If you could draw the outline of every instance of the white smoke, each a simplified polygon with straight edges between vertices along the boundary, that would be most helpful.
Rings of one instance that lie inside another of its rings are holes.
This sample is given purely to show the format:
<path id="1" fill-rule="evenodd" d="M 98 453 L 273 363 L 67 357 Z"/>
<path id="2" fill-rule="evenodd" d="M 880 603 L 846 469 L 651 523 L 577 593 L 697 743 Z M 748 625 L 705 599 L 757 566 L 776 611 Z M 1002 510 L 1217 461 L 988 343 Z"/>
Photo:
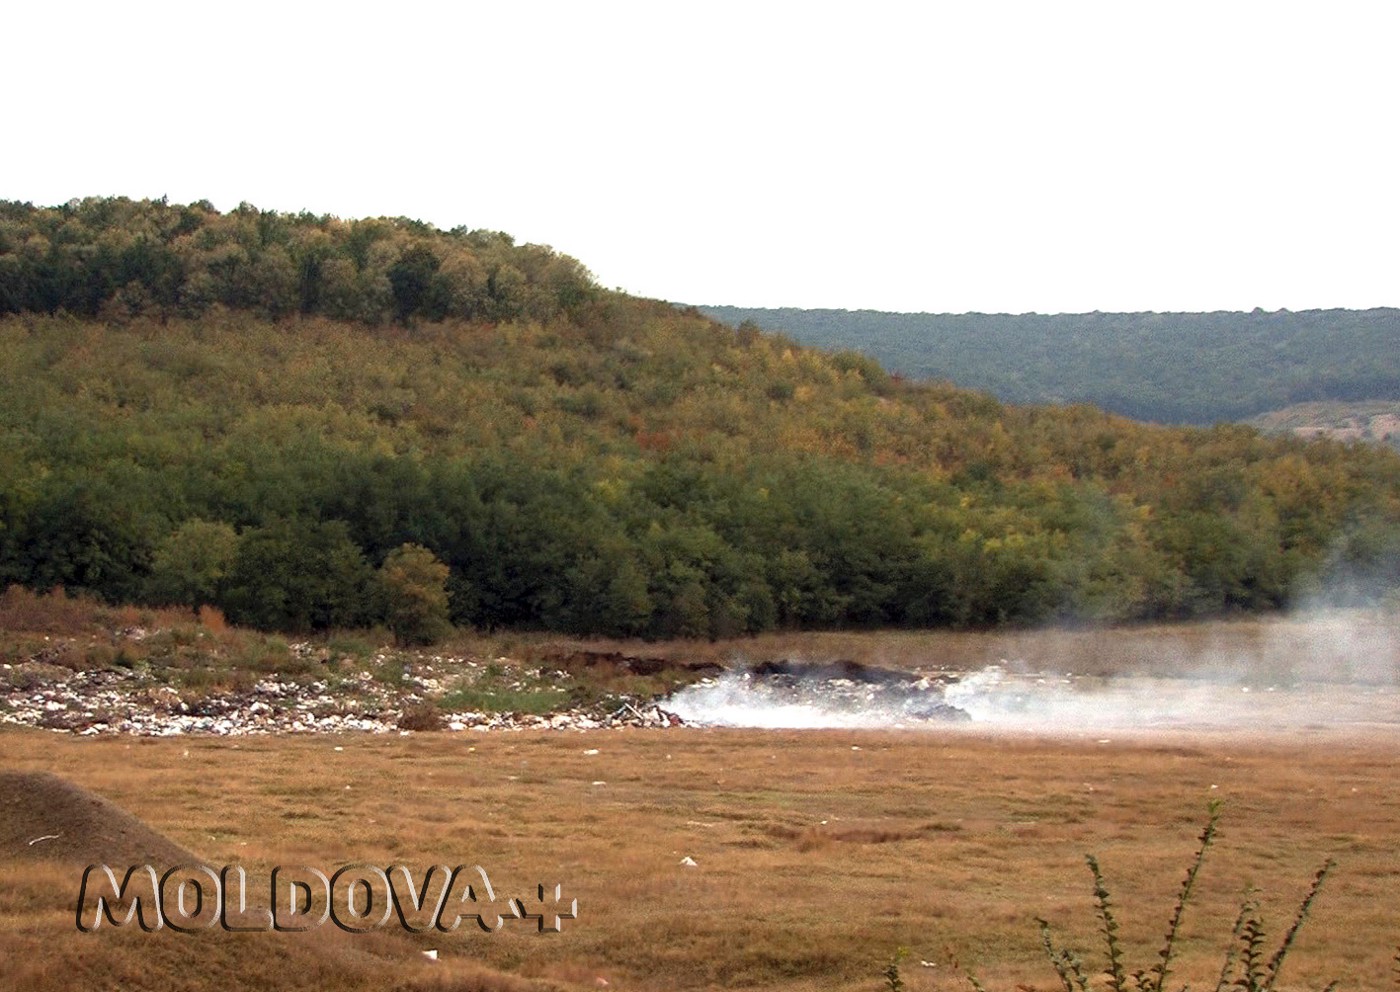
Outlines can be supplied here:
<path id="1" fill-rule="evenodd" d="M 733 673 L 679 690 L 665 705 L 691 724 L 759 728 L 879 728 L 964 726 L 1057 733 L 1093 733 L 1107 730 L 1218 729 L 1265 732 L 1284 728 L 1380 725 L 1400 729 L 1400 647 L 1395 612 L 1330 610 L 1272 620 L 1120 634 L 1122 657 L 1098 658 L 1088 668 L 1114 671 L 1110 677 L 1076 673 L 1057 651 L 1056 666 L 1069 670 L 1050 671 L 1036 660 L 1034 638 L 1022 645 L 1027 657 L 948 677 L 934 676 L 895 690 L 818 678 L 771 681 L 747 672 Z M 941 701 L 971 718 L 960 725 L 930 710 Z"/>
<path id="2" fill-rule="evenodd" d="M 1289 683 L 1253 685 L 1218 679 L 1127 676 L 1113 678 L 1012 676 L 1002 666 L 992 666 L 947 687 L 948 703 L 967 711 L 976 725 L 1009 729 L 1060 732 L 1175 728 L 1257 730 L 1314 725 L 1370 722 L 1395 709 L 1400 697 L 1387 687 Z"/>
<path id="3" fill-rule="evenodd" d="M 766 729 L 879 728 L 897 728 L 923 723 L 905 707 L 867 698 L 824 696 L 819 682 L 812 682 L 810 688 L 797 694 L 773 688 L 747 674 L 735 673 L 684 688 L 670 697 L 664 706 L 689 724 Z"/>

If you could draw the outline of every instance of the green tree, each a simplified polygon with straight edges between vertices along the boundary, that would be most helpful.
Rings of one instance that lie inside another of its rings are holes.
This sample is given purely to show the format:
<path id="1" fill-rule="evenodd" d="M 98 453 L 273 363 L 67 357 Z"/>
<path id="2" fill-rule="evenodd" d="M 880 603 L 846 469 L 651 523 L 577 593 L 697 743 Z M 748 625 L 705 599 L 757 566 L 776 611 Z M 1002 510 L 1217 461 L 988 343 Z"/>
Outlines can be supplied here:
<path id="1" fill-rule="evenodd" d="M 226 523 L 196 519 L 187 521 L 160 542 L 154 553 L 147 588 L 147 600 L 164 604 L 179 604 L 193 607 L 217 602 L 221 586 L 233 563 L 238 551 L 238 536 L 234 528 Z"/>
<path id="2" fill-rule="evenodd" d="M 368 596 L 373 574 L 359 548 L 350 540 L 345 523 L 284 519 L 243 533 L 228 577 L 223 606 L 232 622 L 261 628 L 295 633 L 361 625 L 369 619 Z"/>
<path id="3" fill-rule="evenodd" d="M 395 321 L 406 323 L 416 313 L 430 305 L 429 291 L 434 286 L 434 277 L 441 264 L 439 258 L 426 245 L 414 245 L 405 251 L 388 269 L 387 276 L 393 296 Z M 440 319 L 444 314 L 440 312 L 434 315 Z"/>
<path id="4" fill-rule="evenodd" d="M 118 490 L 102 478 L 50 479 L 29 507 L 12 539 L 18 561 L 10 569 L 12 576 L 32 588 L 46 589 L 56 586 L 92 591 L 112 601 L 130 601 L 136 598 L 148 572 L 152 553 L 153 520 L 143 514 L 130 493 Z"/>
<path id="5" fill-rule="evenodd" d="M 568 626 L 578 633 L 593 633 L 614 636 L 634 636 L 644 632 L 655 607 L 649 594 L 646 574 L 621 540 L 609 540 L 592 553 L 582 556 L 569 571 L 569 609 Z"/>

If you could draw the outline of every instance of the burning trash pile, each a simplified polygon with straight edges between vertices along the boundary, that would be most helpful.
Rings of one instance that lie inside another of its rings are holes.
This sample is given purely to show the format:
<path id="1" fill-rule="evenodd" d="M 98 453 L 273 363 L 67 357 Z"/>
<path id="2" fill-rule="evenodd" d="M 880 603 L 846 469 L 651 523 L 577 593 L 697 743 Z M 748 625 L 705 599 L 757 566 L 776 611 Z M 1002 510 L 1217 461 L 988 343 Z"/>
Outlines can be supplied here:
<path id="1" fill-rule="evenodd" d="M 740 671 L 701 680 L 674 693 L 663 705 L 687 724 L 775 729 L 818 728 L 897 728 L 971 720 L 969 712 L 948 702 L 946 691 L 959 677 L 954 674 L 914 674 L 847 662 L 817 663 L 780 661 L 759 663 Z"/>

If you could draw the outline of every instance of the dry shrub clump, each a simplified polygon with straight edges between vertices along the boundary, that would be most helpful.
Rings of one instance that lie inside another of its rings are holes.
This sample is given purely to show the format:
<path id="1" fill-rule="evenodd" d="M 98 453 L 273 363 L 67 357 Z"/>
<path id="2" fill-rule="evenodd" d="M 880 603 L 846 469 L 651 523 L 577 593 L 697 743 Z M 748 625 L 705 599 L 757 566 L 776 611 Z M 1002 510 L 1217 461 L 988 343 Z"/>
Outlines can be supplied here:
<path id="1" fill-rule="evenodd" d="M 203 605 L 198 608 L 197 617 L 199 625 L 211 633 L 221 633 L 227 629 L 227 623 L 223 611 L 216 607 L 208 605 Z"/>
<path id="2" fill-rule="evenodd" d="M 441 710 L 431 702 L 423 702 L 406 705 L 397 722 L 398 729 L 413 731 L 430 731 L 441 730 L 444 725 L 444 719 Z"/>
<path id="3" fill-rule="evenodd" d="M 62 587 L 57 587 L 47 593 L 40 594 L 18 585 L 11 585 L 0 596 L 0 629 L 51 634 L 74 634 L 89 631 L 98 626 L 97 614 L 100 607 L 96 602 L 85 597 L 70 597 Z"/>

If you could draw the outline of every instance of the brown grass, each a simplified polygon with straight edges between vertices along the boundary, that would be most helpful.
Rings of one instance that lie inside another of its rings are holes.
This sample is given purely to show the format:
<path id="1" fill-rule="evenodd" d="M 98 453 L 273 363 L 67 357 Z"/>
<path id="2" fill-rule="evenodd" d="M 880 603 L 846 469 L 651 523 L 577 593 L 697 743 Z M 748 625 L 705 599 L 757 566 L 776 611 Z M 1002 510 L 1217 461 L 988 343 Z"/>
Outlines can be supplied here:
<path id="1" fill-rule="evenodd" d="M 110 800 L 177 844 L 219 864 L 481 863 L 505 897 L 558 881 L 581 906 L 562 934 L 344 935 L 149 935 L 123 930 L 80 935 L 72 917 L 80 874 L 70 865 L 0 859 L 0 989 L 308 989 L 523 992 L 528 989 L 702 990 L 877 989 L 897 947 L 911 949 L 901 971 L 910 992 L 966 987 L 960 969 L 971 969 L 991 988 L 1055 988 L 1033 921 L 1047 917 L 1062 940 L 1086 950 L 1098 948 L 1085 853 L 1098 854 L 1113 892 L 1130 961 L 1152 961 L 1209 799 L 1227 800 L 1223 829 L 1186 918 L 1173 977 L 1211 988 L 1244 887 L 1259 884 L 1277 937 L 1324 856 L 1339 863 L 1288 966 L 1289 986 L 1388 988 L 1400 921 L 1394 897 L 1400 877 L 1400 740 L 1393 721 L 1341 729 L 1313 726 L 1057 736 L 1003 735 L 961 726 L 922 732 L 643 731 L 263 738 L 87 739 L 0 728 L 7 769 L 56 772 Z M 461 636 L 440 651 L 535 664 L 581 650 L 699 662 L 847 659 L 898 668 L 974 669 L 1003 661 L 1041 671 L 1179 676 L 1243 665 L 1266 679 L 1344 671 L 1388 695 L 1399 667 L 1393 616 L 1356 617 L 1341 637 L 1281 617 L 1185 627 L 989 633 L 782 634 L 738 642 L 635 645 L 534 635 Z M 289 665 L 285 643 L 170 610 L 123 617 L 97 603 L 12 590 L 0 597 L 0 626 L 14 641 L 9 654 L 42 653 L 52 663 L 107 666 L 133 651 L 193 693 Z M 333 635 L 329 655 L 370 663 L 371 635 Z M 597 685 L 627 686 L 661 677 L 586 665 Z M 132 619 L 152 632 L 139 641 L 112 636 L 111 624 Z"/>
<path id="2" fill-rule="evenodd" d="M 128 988 L 274 988 L 268 958 L 289 969 L 304 954 L 315 980 L 284 977 L 285 987 L 520 990 L 535 982 L 562 989 L 609 987 L 641 990 L 874 988 L 896 947 L 912 949 L 903 974 L 910 990 L 957 987 L 953 966 L 972 969 L 991 987 L 1052 987 L 1033 919 L 1046 916 L 1071 944 L 1096 946 L 1085 852 L 1098 854 L 1113 890 L 1131 961 L 1151 959 L 1211 796 L 1227 800 L 1222 836 L 1201 874 L 1198 899 L 1187 915 L 1175 976 L 1181 981 L 1212 981 L 1243 888 L 1258 883 L 1277 935 L 1325 855 L 1340 861 L 1289 964 L 1289 982 L 1307 988 L 1340 977 L 1348 987 L 1385 988 L 1400 921 L 1393 897 L 1400 874 L 1400 744 L 1393 735 L 1314 730 L 1270 737 L 1228 732 L 1113 740 L 1005 736 L 951 729 L 925 733 L 692 731 L 189 740 L 74 739 L 27 731 L 0 734 L 12 767 L 57 770 L 114 801 L 178 843 L 214 861 L 339 865 L 350 861 L 483 864 L 501 895 L 524 895 L 540 883 L 558 882 L 580 900 L 580 915 L 559 934 L 308 936 L 253 935 L 198 943 L 168 934 L 76 934 L 71 920 L 78 876 L 39 866 L 0 866 L 0 953 L 25 965 L 0 987 L 73 988 L 75 976 L 121 975 Z M 443 960 L 429 965 L 417 951 L 438 948 Z"/>

